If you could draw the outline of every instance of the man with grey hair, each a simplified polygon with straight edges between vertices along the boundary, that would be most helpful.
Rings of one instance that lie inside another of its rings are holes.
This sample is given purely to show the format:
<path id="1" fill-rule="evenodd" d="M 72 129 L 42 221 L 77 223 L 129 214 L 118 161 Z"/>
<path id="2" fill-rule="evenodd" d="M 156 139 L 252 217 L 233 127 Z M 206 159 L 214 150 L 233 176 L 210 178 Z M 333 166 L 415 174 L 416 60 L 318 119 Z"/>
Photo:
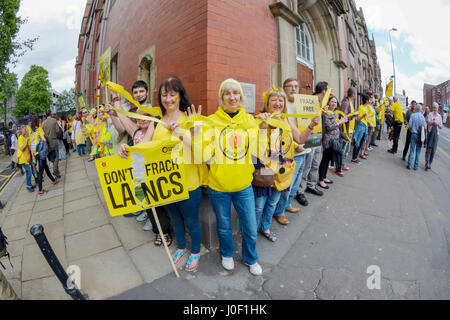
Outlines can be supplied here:
<path id="1" fill-rule="evenodd" d="M 422 144 L 425 138 L 422 134 L 422 127 L 426 129 L 426 124 L 425 119 L 422 114 L 422 105 L 417 103 L 414 107 L 414 113 L 410 117 L 408 124 L 409 127 L 408 130 L 411 134 L 409 161 L 408 162 L 407 169 L 410 170 L 412 166 L 413 162 L 414 154 L 415 152 L 414 166 L 414 170 L 417 170 L 420 158 L 421 152 Z"/>
<path id="2" fill-rule="evenodd" d="M 425 170 L 431 169 L 431 164 L 433 160 L 437 146 L 438 142 L 439 130 L 442 129 L 443 124 L 442 117 L 438 112 L 439 107 L 438 103 L 434 102 L 432 106 L 432 112 L 430 112 L 427 118 L 428 131 L 427 138 L 427 144 L 425 160 L 426 162 L 425 166 Z"/>

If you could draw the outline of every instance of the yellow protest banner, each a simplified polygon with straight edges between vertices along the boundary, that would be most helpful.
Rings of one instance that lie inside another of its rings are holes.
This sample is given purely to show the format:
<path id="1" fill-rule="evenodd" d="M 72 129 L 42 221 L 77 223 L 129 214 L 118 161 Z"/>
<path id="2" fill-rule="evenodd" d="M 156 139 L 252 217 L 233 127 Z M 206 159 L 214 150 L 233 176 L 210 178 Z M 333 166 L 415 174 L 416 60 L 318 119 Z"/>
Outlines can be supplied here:
<path id="1" fill-rule="evenodd" d="M 83 95 L 80 92 L 78 95 L 78 100 L 80 108 L 84 108 L 86 106 Z"/>
<path id="2" fill-rule="evenodd" d="M 395 81 L 391 78 L 390 77 L 390 81 L 386 86 L 386 97 L 393 97 L 393 81 Z"/>
<path id="3" fill-rule="evenodd" d="M 169 140 L 146 142 L 146 148 L 134 150 L 130 148 L 130 155 L 127 160 L 117 155 L 96 160 L 96 167 L 106 202 L 111 216 L 114 217 L 184 200 L 189 198 L 185 175 L 185 170 L 182 157 L 179 152 L 182 146 L 179 141 Z M 133 151 L 140 151 L 140 154 Z"/>
<path id="4" fill-rule="evenodd" d="M 107 48 L 109 49 L 99 58 L 99 70 L 101 82 L 101 86 L 104 87 L 109 80 L 110 82 L 110 68 L 111 52 L 111 48 Z"/>
<path id="5" fill-rule="evenodd" d="M 296 94 L 294 96 L 296 108 L 298 114 L 302 115 L 302 117 L 297 119 L 297 126 L 302 133 L 309 126 L 311 119 L 321 114 L 319 113 L 320 107 L 319 100 L 317 96 L 309 95 L 304 95 Z M 320 117 L 319 125 L 316 126 L 306 142 L 305 143 L 305 148 L 309 148 L 319 146 L 321 146 L 322 134 L 322 121 Z"/>

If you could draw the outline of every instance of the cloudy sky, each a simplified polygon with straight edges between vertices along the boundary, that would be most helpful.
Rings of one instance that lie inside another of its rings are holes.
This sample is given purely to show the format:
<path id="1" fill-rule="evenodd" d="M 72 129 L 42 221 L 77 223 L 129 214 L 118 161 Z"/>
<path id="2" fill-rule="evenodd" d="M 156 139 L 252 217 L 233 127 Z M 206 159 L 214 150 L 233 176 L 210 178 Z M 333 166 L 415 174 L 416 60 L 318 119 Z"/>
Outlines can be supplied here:
<path id="1" fill-rule="evenodd" d="M 27 23 L 21 27 L 19 35 L 20 39 L 27 39 L 39 36 L 39 40 L 36 43 L 33 51 L 29 52 L 20 58 L 20 62 L 13 71 L 19 75 L 19 82 L 33 64 L 42 66 L 49 71 L 49 77 L 52 87 L 58 91 L 73 88 L 75 79 L 75 60 L 77 53 L 77 42 L 86 0 L 22 0 L 19 15 L 24 18 L 29 19 Z"/>
<path id="2" fill-rule="evenodd" d="M 423 83 L 437 84 L 450 79 L 450 42 L 448 32 L 448 17 L 450 17 L 450 0 L 427 0 L 425 5 L 423 1 L 415 0 L 356 0 L 357 7 L 362 7 L 370 33 L 374 35 L 377 47 L 377 52 L 385 86 L 385 79 L 393 74 L 391 53 L 388 30 L 395 26 L 398 30 L 392 34 L 396 66 L 397 86 L 397 92 L 401 93 L 403 89 L 410 98 L 421 102 L 423 98 Z M 53 88 L 60 91 L 74 87 L 75 71 L 74 66 L 77 53 L 77 41 L 86 0 L 23 0 L 19 15 L 28 18 L 28 23 L 22 27 L 20 37 L 25 38 L 40 37 L 33 51 L 26 54 L 21 60 L 15 71 L 21 79 L 32 64 L 41 65 L 49 71 L 49 75 Z"/>
<path id="3" fill-rule="evenodd" d="M 397 32 L 391 32 L 394 52 L 397 82 L 397 93 L 401 94 L 404 89 L 411 100 L 423 102 L 423 82 L 436 85 L 450 79 L 450 41 L 448 20 L 450 16 L 450 0 L 429 0 L 425 2 L 417 0 L 356 0 L 357 8 L 362 7 L 369 30 L 374 36 L 377 48 L 377 53 L 383 78 L 383 82 L 385 86 L 385 79 L 393 74 L 391 49 L 389 39 L 389 30 L 393 28 L 399 29 Z"/>

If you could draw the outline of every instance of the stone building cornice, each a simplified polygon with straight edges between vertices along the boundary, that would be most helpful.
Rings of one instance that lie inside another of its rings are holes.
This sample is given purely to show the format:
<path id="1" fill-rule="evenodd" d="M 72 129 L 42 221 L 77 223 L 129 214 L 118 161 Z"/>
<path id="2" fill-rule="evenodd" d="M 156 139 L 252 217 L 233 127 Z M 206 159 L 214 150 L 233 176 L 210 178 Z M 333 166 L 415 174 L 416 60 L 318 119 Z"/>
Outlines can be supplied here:
<path id="1" fill-rule="evenodd" d="M 270 10 L 274 17 L 280 17 L 292 24 L 292 25 L 297 26 L 303 23 L 304 23 L 304 21 L 297 12 L 292 11 L 287 5 L 280 1 L 278 1 L 268 6 Z"/>

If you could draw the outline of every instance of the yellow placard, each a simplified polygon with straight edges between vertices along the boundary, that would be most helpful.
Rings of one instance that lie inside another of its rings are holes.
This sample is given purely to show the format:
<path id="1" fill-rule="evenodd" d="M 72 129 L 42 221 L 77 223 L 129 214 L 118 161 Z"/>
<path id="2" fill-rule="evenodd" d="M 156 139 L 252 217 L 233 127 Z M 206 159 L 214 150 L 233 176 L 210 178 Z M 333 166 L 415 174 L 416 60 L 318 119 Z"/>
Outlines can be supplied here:
<path id="1" fill-rule="evenodd" d="M 294 96 L 296 108 L 298 114 L 302 115 L 302 117 L 297 119 L 297 126 L 302 133 L 307 128 L 311 121 L 311 118 L 313 118 L 320 114 L 320 107 L 319 100 L 317 96 L 309 95 L 304 95 L 296 94 Z M 316 126 L 306 142 L 305 143 L 305 148 L 309 148 L 319 146 L 321 146 L 322 142 L 322 121 L 320 116 L 320 123 Z"/>
<path id="2" fill-rule="evenodd" d="M 180 154 L 181 145 L 179 141 L 168 140 L 147 142 L 145 149 L 134 150 L 130 147 L 128 160 L 117 155 L 96 160 L 96 166 L 105 199 L 112 217 L 123 215 L 184 200 L 189 198 L 188 188 L 187 188 L 183 158 Z M 143 153 L 136 153 L 132 151 L 140 151 Z"/>
<path id="3" fill-rule="evenodd" d="M 111 48 L 107 48 L 109 49 L 99 58 L 99 69 L 101 82 L 101 86 L 104 87 L 109 80 L 110 82 L 110 68 L 111 52 Z"/>
<path id="4" fill-rule="evenodd" d="M 79 95 L 78 100 L 80 108 L 84 108 L 86 106 L 83 95 Z"/>

